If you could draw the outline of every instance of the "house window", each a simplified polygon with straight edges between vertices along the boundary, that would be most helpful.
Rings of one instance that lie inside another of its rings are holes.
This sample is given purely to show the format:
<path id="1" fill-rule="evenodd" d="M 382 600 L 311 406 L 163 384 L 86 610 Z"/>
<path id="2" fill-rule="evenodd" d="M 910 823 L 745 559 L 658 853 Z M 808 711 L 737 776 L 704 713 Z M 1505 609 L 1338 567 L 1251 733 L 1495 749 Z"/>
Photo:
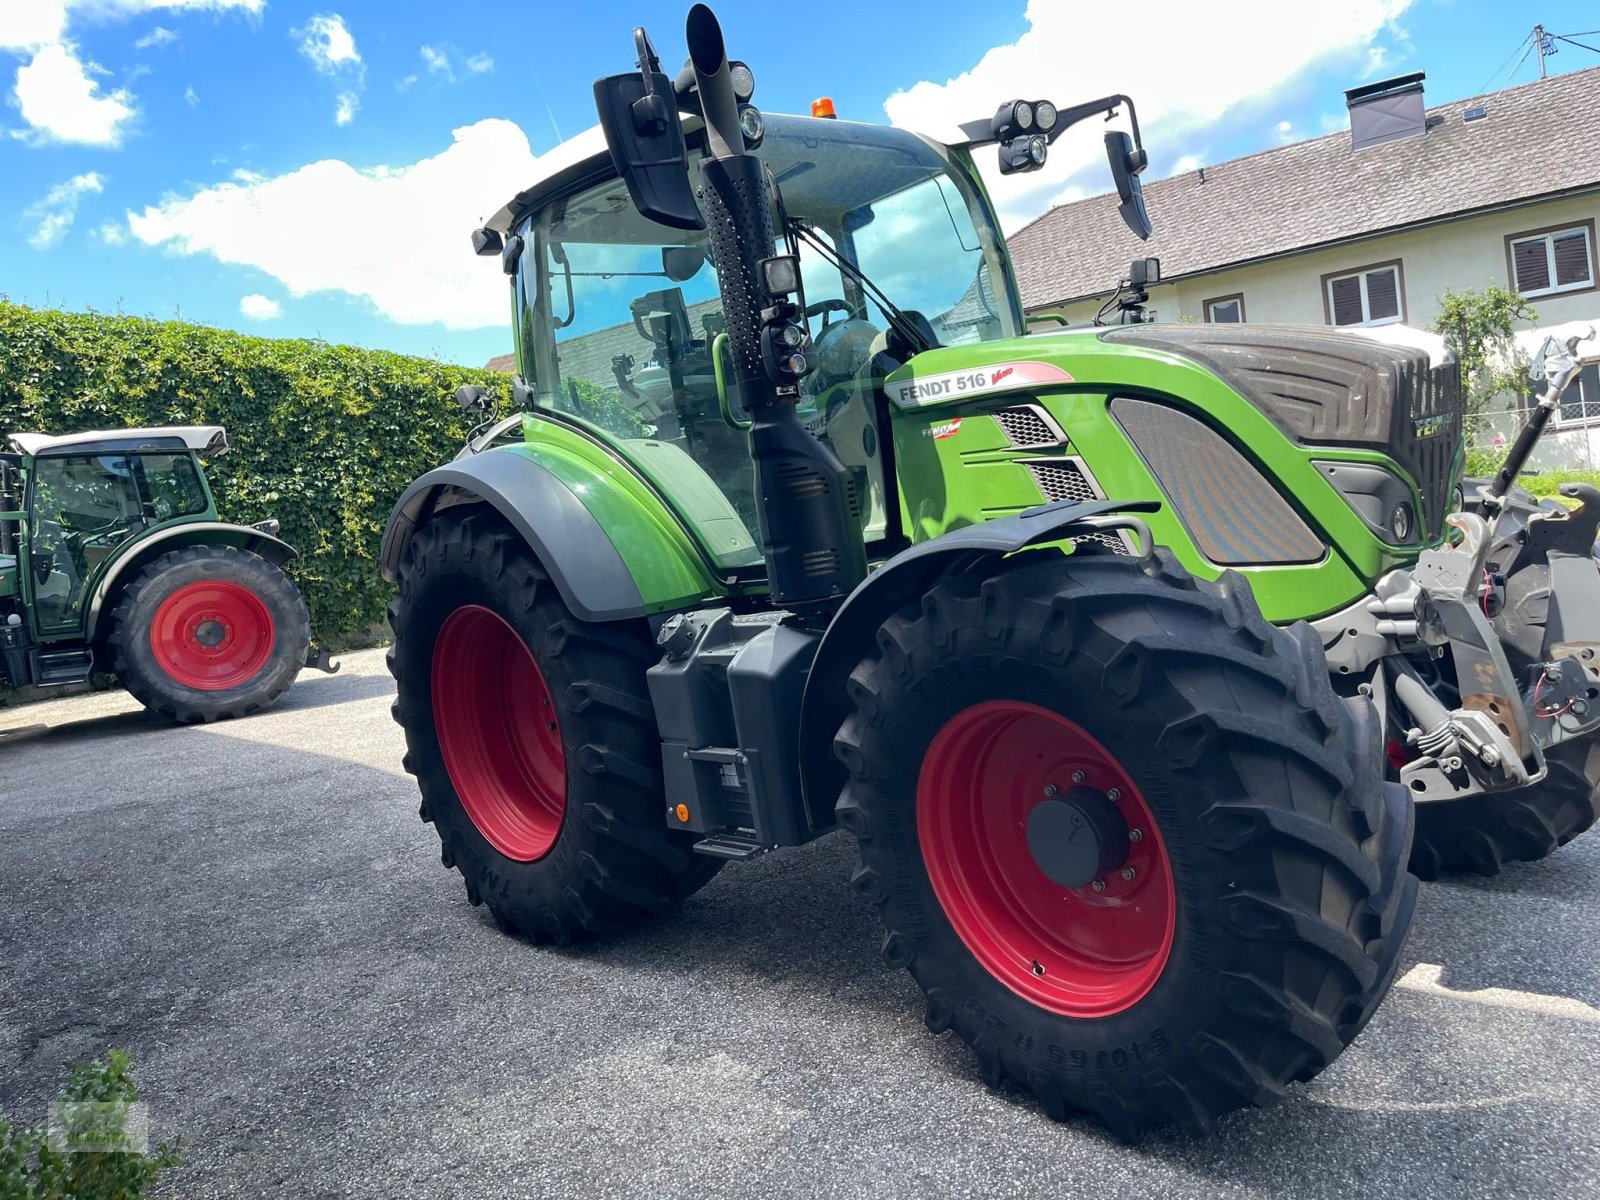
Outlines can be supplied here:
<path id="1" fill-rule="evenodd" d="M 1594 239 L 1594 223 L 1589 221 L 1574 226 L 1546 229 L 1511 235 L 1506 239 L 1509 273 L 1515 290 L 1529 298 L 1595 288 Z"/>
<path id="2" fill-rule="evenodd" d="M 1355 271 L 1324 276 L 1323 281 L 1326 317 L 1329 324 L 1337 326 L 1374 326 L 1404 321 L 1403 277 L 1399 261 L 1360 268 Z"/>
<path id="3" fill-rule="evenodd" d="M 1243 323 L 1245 319 L 1244 299 L 1242 293 L 1205 300 L 1204 305 L 1205 322 L 1210 323 Z"/>

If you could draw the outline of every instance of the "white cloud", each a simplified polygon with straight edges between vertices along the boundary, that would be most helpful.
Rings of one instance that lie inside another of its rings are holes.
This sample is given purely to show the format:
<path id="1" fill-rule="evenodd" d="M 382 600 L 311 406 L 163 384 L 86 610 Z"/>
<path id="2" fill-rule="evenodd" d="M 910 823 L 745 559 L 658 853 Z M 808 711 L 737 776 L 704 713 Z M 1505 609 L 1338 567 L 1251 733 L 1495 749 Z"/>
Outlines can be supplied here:
<path id="1" fill-rule="evenodd" d="M 1161 145 L 1178 147 L 1186 136 L 1211 130 L 1232 111 L 1261 103 L 1289 81 L 1314 66 L 1338 67 L 1353 77 L 1371 66 L 1377 37 L 1406 10 L 1412 0 L 1330 0 L 1316 4 L 1284 4 L 1279 0 L 1236 0 L 1225 7 L 1182 0 L 1151 0 L 1139 5 L 1082 5 L 1053 0 L 1028 0 L 1027 29 L 1016 42 L 987 50 L 969 71 L 943 83 L 924 81 L 889 97 L 884 106 L 892 122 L 950 140 L 958 138 L 959 124 L 988 116 L 1007 98 L 1047 97 L 1062 106 L 1127 90 L 1134 97 L 1147 147 L 1158 155 Z M 1100 164 L 1091 185 L 1096 192 L 1109 189 L 1098 120 L 1067 130 L 1052 147 L 1049 163 L 1039 172 L 1000 177 L 992 148 L 978 152 L 980 165 L 1008 230 L 1041 213 L 1048 199 L 1079 171 Z M 1075 55 L 1072 72 L 1062 73 L 1063 56 L 1072 47 L 1107 47 L 1107 53 Z M 1130 54 L 1140 64 L 1136 76 L 1129 73 Z M 1127 128 L 1125 113 L 1112 128 Z"/>
<path id="2" fill-rule="evenodd" d="M 200 100 L 192 85 L 185 88 L 184 99 L 187 105 L 192 108 L 198 107 Z"/>
<path id="3" fill-rule="evenodd" d="M 149 34 L 136 40 L 133 45 L 136 50 L 157 49 L 164 47 L 178 40 L 178 34 L 171 30 L 162 26 L 157 26 Z"/>
<path id="4" fill-rule="evenodd" d="M 342 128 L 352 122 L 359 108 L 365 73 L 364 63 L 343 17 L 335 13 L 314 16 L 303 29 L 294 31 L 294 36 L 300 39 L 300 52 L 309 59 L 319 73 L 339 81 L 340 89 L 336 97 L 335 123 Z"/>
<path id="5" fill-rule="evenodd" d="M 453 81 L 454 75 L 447 53 L 436 49 L 429 45 L 422 45 L 419 52 L 430 74 L 437 74 Z"/>
<path id="6" fill-rule="evenodd" d="M 31 129 L 17 136 L 34 143 L 57 142 L 115 146 L 138 109 L 126 86 L 103 93 L 93 74 L 106 74 L 96 63 L 83 61 L 68 34 L 69 25 L 110 21 L 158 11 L 241 11 L 254 17 L 263 11 L 266 0 L 0 0 L 0 49 L 29 56 L 17 69 L 10 98 Z M 136 49 L 159 48 L 176 39 L 177 33 L 160 26 L 134 43 Z M 137 68 L 123 78 L 126 85 L 148 70 Z"/>
<path id="7" fill-rule="evenodd" d="M 121 88 L 102 94 L 99 83 L 88 72 L 101 70 L 94 64 L 84 64 L 67 43 L 54 43 L 40 48 L 29 62 L 18 69 L 13 96 L 22 117 L 31 127 L 39 140 L 110 146 L 119 145 L 125 124 L 136 115 L 131 94 Z"/>
<path id="8" fill-rule="evenodd" d="M 271 320 L 281 317 L 282 307 L 277 301 L 260 294 L 249 294 L 240 299 L 240 313 L 248 319 L 264 321 Z"/>
<path id="9" fill-rule="evenodd" d="M 101 241 L 108 246 L 119 246 L 125 244 L 127 237 L 126 231 L 124 227 L 114 222 L 108 222 L 101 225 L 96 232 Z"/>
<path id="10" fill-rule="evenodd" d="M 467 237 L 486 211 L 523 188 L 539 169 L 524 132 L 509 120 L 487 119 L 454 131 L 453 143 L 437 155 L 409 165 L 358 168 L 340 160 L 324 160 L 276 177 L 244 175 L 127 215 L 132 234 L 139 241 L 177 254 L 209 254 L 222 263 L 256 268 L 279 280 L 294 298 L 328 291 L 366 298 L 382 315 L 404 324 L 438 323 L 454 330 L 496 327 L 505 321 L 505 281 L 496 268 L 471 254 Z M 369 228 L 376 213 L 401 241 L 351 232 Z"/>
<path id="11" fill-rule="evenodd" d="M 1204 155 L 1190 153 L 1183 155 L 1173 164 L 1170 174 L 1179 175 L 1195 171 L 1204 165 Z"/>
<path id="12" fill-rule="evenodd" d="M 301 39 L 300 50 L 313 64 L 319 72 L 330 75 L 337 75 L 346 70 L 359 67 L 362 62 L 353 37 L 339 14 L 325 14 L 312 17 L 305 28 L 295 33 Z"/>
<path id="13" fill-rule="evenodd" d="M 419 78 L 417 74 L 413 73 L 405 76 L 397 80 L 395 84 L 397 90 L 404 91 L 417 83 Z"/>
<path id="14" fill-rule="evenodd" d="M 0 50 L 29 52 L 60 41 L 65 34 L 66 14 L 65 0 L 0 0 Z"/>
<path id="15" fill-rule="evenodd" d="M 495 63 L 492 57 L 486 53 L 480 53 L 467 59 L 465 64 L 468 71 L 474 74 L 493 73 Z"/>
<path id="16" fill-rule="evenodd" d="M 85 194 L 103 192 L 104 180 L 98 173 L 88 172 L 74 177 L 53 187 L 42 198 L 23 210 L 23 219 L 36 224 L 27 241 L 37 249 L 44 249 L 54 245 L 62 239 L 74 221 L 79 200 Z"/>

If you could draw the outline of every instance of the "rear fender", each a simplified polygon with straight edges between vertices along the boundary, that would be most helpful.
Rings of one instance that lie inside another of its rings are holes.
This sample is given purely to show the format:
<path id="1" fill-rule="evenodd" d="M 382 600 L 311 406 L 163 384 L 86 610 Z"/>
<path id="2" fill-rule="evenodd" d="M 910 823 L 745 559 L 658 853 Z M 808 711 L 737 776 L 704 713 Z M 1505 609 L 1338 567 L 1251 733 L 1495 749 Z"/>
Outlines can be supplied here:
<path id="1" fill-rule="evenodd" d="M 99 645 L 107 632 L 109 617 L 121 588 L 135 577 L 140 569 L 155 558 L 170 551 L 193 545 L 231 545 L 252 552 L 280 567 L 298 557 L 297 551 L 285 541 L 254 527 L 218 521 L 196 521 L 171 526 L 132 543 L 128 552 L 117 558 L 101 577 L 91 596 L 84 628 L 92 644 Z"/>
<path id="2" fill-rule="evenodd" d="M 1158 503 L 1106 501 L 1080 503 L 1061 501 L 1031 509 L 1018 515 L 971 525 L 917 544 L 890 559 L 852 592 L 828 627 L 812 665 L 803 700 L 800 727 L 801 786 L 812 829 L 826 828 L 834 822 L 833 807 L 845 783 L 845 769 L 832 755 L 832 740 L 850 711 L 845 682 L 853 668 L 872 651 L 879 625 L 898 609 L 925 592 L 941 577 L 980 562 L 1071 537 L 1103 522 L 1093 520 L 1117 513 L 1120 525 L 1133 525 L 1141 534 L 1145 554 L 1153 548 L 1147 526 L 1126 514 L 1157 511 Z"/>
<path id="3" fill-rule="evenodd" d="M 392 513 L 383 539 L 380 562 L 384 578 L 395 583 L 406 547 L 414 533 L 439 510 L 461 504 L 483 504 L 494 510 L 523 538 L 538 557 L 570 611 L 589 623 L 624 620 L 687 606 L 723 590 L 708 571 L 679 524 L 659 501 L 645 502 L 612 473 L 581 468 L 581 493 L 557 473 L 574 464 L 556 461 L 560 451 L 510 445 L 493 449 L 444 465 L 420 477 L 402 494 Z"/>

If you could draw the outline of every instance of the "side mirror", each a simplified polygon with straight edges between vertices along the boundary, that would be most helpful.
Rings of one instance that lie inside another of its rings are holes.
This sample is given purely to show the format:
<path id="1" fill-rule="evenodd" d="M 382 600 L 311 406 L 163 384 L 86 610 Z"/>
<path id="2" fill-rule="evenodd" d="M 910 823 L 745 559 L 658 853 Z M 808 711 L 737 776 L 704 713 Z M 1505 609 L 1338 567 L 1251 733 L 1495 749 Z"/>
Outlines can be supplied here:
<path id="1" fill-rule="evenodd" d="M 687 153 L 672 81 L 663 73 L 647 34 L 641 27 L 635 30 L 639 72 L 597 79 L 594 90 L 599 119 L 615 169 L 625 183 L 634 206 L 642 216 L 673 228 L 698 230 L 706 228 L 689 182 Z"/>
<path id="2" fill-rule="evenodd" d="M 479 256 L 490 256 L 501 253 L 503 246 L 501 234 L 496 230 L 485 228 L 475 229 L 472 234 L 472 242 L 474 253 Z"/>
<path id="3" fill-rule="evenodd" d="M 1152 225 L 1144 204 L 1140 175 L 1148 163 L 1145 150 L 1134 148 L 1133 140 L 1128 133 L 1120 131 L 1106 132 L 1104 140 L 1108 159 L 1120 199 L 1119 212 L 1127 227 L 1142 240 L 1147 239 L 1152 231 Z"/>
<path id="4" fill-rule="evenodd" d="M 463 384 L 455 390 L 454 399 L 463 412 L 488 412 L 493 405 L 492 397 L 486 389 L 478 385 Z"/>
<path id="5" fill-rule="evenodd" d="M 694 277 L 704 265 L 707 259 L 706 248 L 702 246 L 671 246 L 662 248 L 663 275 L 673 282 L 684 282 Z"/>

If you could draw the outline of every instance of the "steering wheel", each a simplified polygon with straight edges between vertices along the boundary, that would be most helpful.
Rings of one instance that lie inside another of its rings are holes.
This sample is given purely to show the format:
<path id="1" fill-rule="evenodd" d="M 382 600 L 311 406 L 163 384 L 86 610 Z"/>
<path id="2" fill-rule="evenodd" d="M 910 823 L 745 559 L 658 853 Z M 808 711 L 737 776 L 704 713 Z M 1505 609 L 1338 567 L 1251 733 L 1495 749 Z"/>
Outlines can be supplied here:
<path id="1" fill-rule="evenodd" d="M 843 300 L 838 298 L 829 298 L 808 304 L 804 315 L 808 318 L 819 316 L 823 317 L 822 329 L 825 330 L 828 326 L 827 314 L 834 312 L 850 313 L 849 305 Z"/>

